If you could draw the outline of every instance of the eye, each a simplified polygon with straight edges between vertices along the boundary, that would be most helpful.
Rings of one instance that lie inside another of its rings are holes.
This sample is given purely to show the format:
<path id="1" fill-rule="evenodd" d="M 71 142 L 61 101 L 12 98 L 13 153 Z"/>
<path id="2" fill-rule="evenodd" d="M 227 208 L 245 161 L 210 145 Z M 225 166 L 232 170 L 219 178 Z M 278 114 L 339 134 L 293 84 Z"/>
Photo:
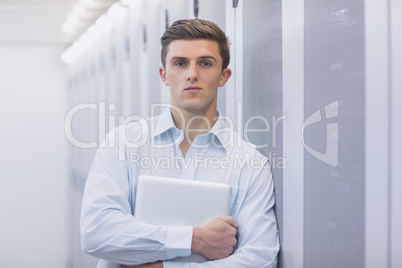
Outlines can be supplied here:
<path id="1" fill-rule="evenodd" d="M 175 65 L 181 67 L 185 65 L 185 62 L 181 61 L 179 61 L 175 63 Z"/>
<path id="2" fill-rule="evenodd" d="M 201 61 L 201 65 L 207 67 L 211 66 L 212 65 L 211 62 L 207 61 L 203 61 L 202 63 Z"/>

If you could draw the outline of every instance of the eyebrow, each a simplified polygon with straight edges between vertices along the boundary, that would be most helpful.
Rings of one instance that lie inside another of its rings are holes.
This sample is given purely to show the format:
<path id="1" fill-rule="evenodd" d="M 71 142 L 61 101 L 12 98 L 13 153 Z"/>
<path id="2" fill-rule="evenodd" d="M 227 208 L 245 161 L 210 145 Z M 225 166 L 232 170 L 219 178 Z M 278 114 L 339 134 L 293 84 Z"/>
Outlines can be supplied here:
<path id="1" fill-rule="evenodd" d="M 216 58 L 212 56 L 202 56 L 197 59 L 205 60 L 207 59 L 209 60 L 213 60 L 211 61 L 217 62 Z M 189 59 L 185 57 L 175 56 L 176 57 L 172 57 L 170 60 L 170 62 L 180 60 L 187 60 Z"/>
<path id="2" fill-rule="evenodd" d="M 186 57 L 182 57 L 176 56 L 177 57 L 172 57 L 170 60 L 170 62 L 178 60 L 187 60 L 187 58 Z"/>

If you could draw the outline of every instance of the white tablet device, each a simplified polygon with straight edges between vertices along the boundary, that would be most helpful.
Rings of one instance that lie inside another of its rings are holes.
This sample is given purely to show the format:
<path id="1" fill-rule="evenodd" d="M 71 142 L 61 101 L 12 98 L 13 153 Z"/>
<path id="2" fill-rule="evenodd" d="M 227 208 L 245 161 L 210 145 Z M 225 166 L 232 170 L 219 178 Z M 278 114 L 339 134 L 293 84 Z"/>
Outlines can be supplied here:
<path id="1" fill-rule="evenodd" d="M 138 182 L 134 216 L 138 219 L 149 224 L 157 225 L 176 226 L 201 226 L 215 217 L 229 215 L 231 195 L 231 188 L 228 184 L 196 181 L 172 178 L 143 175 L 139 177 Z"/>

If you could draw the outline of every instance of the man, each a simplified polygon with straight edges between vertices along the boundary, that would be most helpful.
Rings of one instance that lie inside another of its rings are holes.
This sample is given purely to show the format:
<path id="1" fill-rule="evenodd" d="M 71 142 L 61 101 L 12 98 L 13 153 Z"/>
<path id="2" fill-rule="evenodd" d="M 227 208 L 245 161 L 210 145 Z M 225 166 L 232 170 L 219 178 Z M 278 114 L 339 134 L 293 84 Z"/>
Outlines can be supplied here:
<path id="1" fill-rule="evenodd" d="M 217 111 L 217 90 L 227 82 L 231 75 L 231 70 L 227 67 L 229 63 L 229 42 L 223 31 L 214 23 L 201 20 L 180 20 L 169 27 L 161 38 L 162 45 L 160 75 L 164 83 L 170 88 L 171 104 L 161 115 L 127 126 L 121 126 L 109 133 L 108 137 L 97 153 L 87 181 L 82 204 L 81 229 L 82 245 L 84 251 L 101 259 L 98 267 L 184 267 L 226 267 L 230 268 L 251 267 L 275 267 L 279 245 L 276 221 L 273 209 L 274 203 L 272 176 L 268 160 L 231 130 L 224 119 Z M 133 216 L 134 212 L 137 180 L 143 174 L 225 183 L 232 187 L 232 199 L 229 217 L 217 217 L 201 227 L 153 226 L 140 221 Z M 169 156 L 177 160 L 177 165 L 141 166 L 139 159 L 148 159 L 151 164 Z M 178 261 L 178 257 L 188 256 L 192 253 L 199 253 L 210 261 L 199 263 Z"/>

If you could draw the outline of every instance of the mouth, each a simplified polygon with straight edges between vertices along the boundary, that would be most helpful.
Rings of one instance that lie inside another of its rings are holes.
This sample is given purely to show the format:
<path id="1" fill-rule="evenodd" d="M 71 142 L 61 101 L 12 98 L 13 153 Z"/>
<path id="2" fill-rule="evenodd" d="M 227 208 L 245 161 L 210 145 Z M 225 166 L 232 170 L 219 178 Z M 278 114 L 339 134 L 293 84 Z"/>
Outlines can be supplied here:
<path id="1" fill-rule="evenodd" d="M 184 91 L 192 93 L 197 92 L 203 89 L 200 87 L 194 86 L 190 86 L 186 88 L 185 87 Z"/>

